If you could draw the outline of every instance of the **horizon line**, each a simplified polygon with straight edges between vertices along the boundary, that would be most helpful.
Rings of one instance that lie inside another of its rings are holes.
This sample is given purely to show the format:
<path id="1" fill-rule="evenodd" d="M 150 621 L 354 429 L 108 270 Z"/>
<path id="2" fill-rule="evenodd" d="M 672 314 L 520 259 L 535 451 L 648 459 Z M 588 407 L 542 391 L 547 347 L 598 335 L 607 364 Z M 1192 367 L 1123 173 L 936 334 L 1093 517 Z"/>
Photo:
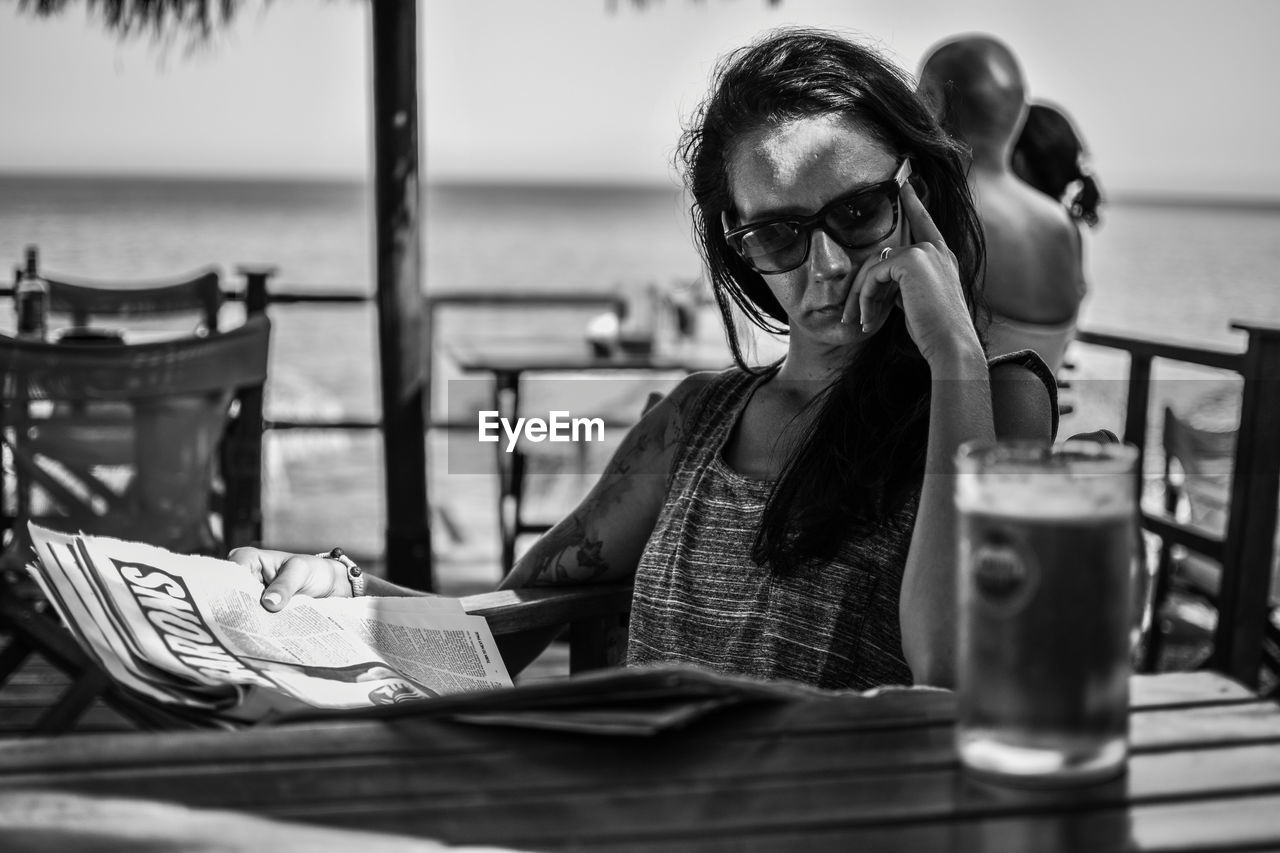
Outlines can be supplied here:
<path id="1" fill-rule="evenodd" d="M 301 173 L 248 171 L 244 172 L 170 172 L 15 169 L 0 167 L 0 179 L 160 181 L 252 183 L 328 183 L 361 184 L 369 182 L 370 177 L 363 173 Z M 679 189 L 679 183 L 673 179 L 663 180 L 657 178 L 553 175 L 425 175 L 420 180 L 425 186 L 508 187 L 629 187 L 660 189 Z"/>
<path id="2" fill-rule="evenodd" d="M 0 179 L 74 181 L 163 181 L 200 183 L 365 184 L 369 180 L 367 175 L 351 173 L 208 172 L 58 171 L 40 169 L 16 170 L 0 168 Z M 582 177 L 559 175 L 435 175 L 423 177 L 422 184 L 426 188 L 543 189 L 566 189 L 579 190 L 602 189 L 681 190 L 675 179 Z M 1153 206 L 1245 209 L 1280 211 L 1280 191 L 1273 195 L 1202 193 L 1184 190 L 1168 191 L 1146 188 L 1131 188 L 1110 192 L 1103 200 L 1104 205 Z"/>

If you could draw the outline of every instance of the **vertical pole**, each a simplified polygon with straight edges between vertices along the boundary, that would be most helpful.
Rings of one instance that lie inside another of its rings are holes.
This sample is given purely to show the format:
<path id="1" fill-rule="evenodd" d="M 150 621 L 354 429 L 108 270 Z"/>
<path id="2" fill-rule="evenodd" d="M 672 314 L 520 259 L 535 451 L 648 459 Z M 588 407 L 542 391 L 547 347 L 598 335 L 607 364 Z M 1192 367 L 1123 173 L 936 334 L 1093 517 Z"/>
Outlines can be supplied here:
<path id="1" fill-rule="evenodd" d="M 245 279 L 244 298 L 247 316 L 252 316 L 266 312 L 269 301 L 268 283 L 270 279 L 278 273 L 278 267 L 271 265 L 252 265 L 247 264 L 237 266 L 237 272 Z"/>
<path id="2" fill-rule="evenodd" d="M 225 547 L 229 549 L 246 545 L 260 545 L 263 539 L 262 488 L 262 467 L 264 436 L 264 390 L 262 386 L 241 389 L 237 395 L 239 410 L 224 442 L 222 452 L 227 504 L 224 514 L 223 534 Z M 268 265 L 240 265 L 236 271 L 245 279 L 244 298 L 247 318 L 265 314 L 269 300 L 268 282 L 277 272 L 277 267 Z"/>
<path id="3" fill-rule="evenodd" d="M 1138 475 L 1137 480 L 1138 497 L 1140 500 L 1145 480 L 1145 466 L 1152 357 L 1146 354 L 1130 353 L 1131 359 L 1128 383 L 1126 413 L 1122 440 L 1136 447 L 1138 451 L 1137 466 Z"/>
<path id="4" fill-rule="evenodd" d="M 372 58 L 376 300 L 378 317 L 386 508 L 387 512 L 386 545 L 387 577 L 394 582 L 425 590 L 433 589 L 428 517 L 422 360 L 423 312 L 419 186 L 417 0 L 372 0 Z"/>
<path id="5" fill-rule="evenodd" d="M 1222 579 L 1218 599 L 1219 617 L 1210 665 L 1251 687 L 1257 687 L 1268 609 L 1280 493 L 1280 443 L 1275 426 L 1280 423 L 1280 327 L 1238 322 L 1231 326 L 1250 335 L 1241 370 L 1244 380 L 1240 420 L 1232 478 L 1230 507 L 1224 546 Z"/>

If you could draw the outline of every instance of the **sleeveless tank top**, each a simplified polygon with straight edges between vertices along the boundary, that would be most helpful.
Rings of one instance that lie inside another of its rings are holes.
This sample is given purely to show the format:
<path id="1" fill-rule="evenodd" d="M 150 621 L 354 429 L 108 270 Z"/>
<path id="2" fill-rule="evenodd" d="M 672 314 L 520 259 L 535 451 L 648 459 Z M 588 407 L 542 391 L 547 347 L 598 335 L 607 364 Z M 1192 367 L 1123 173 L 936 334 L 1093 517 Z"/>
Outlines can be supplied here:
<path id="1" fill-rule="evenodd" d="M 792 680 L 830 689 L 864 689 L 887 684 L 911 684 L 912 676 L 902 651 L 899 615 L 899 595 L 919 499 L 918 492 L 890 517 L 877 523 L 853 524 L 831 561 L 811 561 L 784 574 L 756 564 L 750 553 L 773 483 L 741 476 L 724 462 L 723 449 L 756 385 L 769 378 L 731 369 L 711 379 L 690 412 L 686 443 L 672 462 L 666 499 L 636 572 L 626 664 L 685 662 L 755 678 Z M 1030 367 L 1057 394 L 1051 375 L 1034 353 L 1018 353 L 991 362 L 1016 361 Z"/>

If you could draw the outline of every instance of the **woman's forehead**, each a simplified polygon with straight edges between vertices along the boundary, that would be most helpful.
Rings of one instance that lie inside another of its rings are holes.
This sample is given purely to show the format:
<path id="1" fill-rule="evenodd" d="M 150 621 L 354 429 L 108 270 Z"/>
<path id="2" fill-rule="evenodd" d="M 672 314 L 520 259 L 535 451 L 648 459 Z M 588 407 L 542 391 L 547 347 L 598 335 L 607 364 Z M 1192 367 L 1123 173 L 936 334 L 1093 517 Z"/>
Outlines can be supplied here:
<path id="1" fill-rule="evenodd" d="M 747 221 L 767 215 L 813 212 L 829 201 L 861 186 L 875 184 L 890 177 L 897 160 L 897 156 L 858 124 L 844 116 L 828 115 L 795 120 L 749 132 L 736 139 L 728 154 L 728 176 L 735 210 L 740 220 Z"/>

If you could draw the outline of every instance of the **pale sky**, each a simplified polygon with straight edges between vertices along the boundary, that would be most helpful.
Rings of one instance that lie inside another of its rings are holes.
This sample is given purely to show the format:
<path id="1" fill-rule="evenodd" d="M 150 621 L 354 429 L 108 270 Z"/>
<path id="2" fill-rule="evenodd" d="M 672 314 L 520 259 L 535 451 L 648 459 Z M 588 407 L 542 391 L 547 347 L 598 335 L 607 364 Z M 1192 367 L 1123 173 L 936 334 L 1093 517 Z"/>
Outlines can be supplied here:
<path id="1" fill-rule="evenodd" d="M 956 33 L 982 31 L 1003 39 L 1019 54 L 1032 95 L 1057 101 L 1073 113 L 1092 150 L 1095 167 L 1108 191 L 1280 197 L 1280 122 L 1275 91 L 1280 81 L 1280 3 L 1270 0 L 1116 0 L 897 0 L 785 0 L 775 7 L 762 0 L 652 0 L 642 12 L 626 0 L 421 0 L 421 56 L 426 176 L 430 178 L 659 182 L 671 179 L 670 159 L 681 122 L 701 97 L 715 57 L 776 25 L 803 24 L 836 28 L 871 42 L 912 73 L 931 44 Z M 0 8 L 0 171 L 243 174 L 362 177 L 368 164 L 368 11 L 363 0 L 276 0 L 264 8 L 250 4 L 217 43 L 190 56 L 181 43 L 164 50 L 145 38 L 121 44 L 76 5 L 54 21 L 19 16 L 12 1 Z"/>

